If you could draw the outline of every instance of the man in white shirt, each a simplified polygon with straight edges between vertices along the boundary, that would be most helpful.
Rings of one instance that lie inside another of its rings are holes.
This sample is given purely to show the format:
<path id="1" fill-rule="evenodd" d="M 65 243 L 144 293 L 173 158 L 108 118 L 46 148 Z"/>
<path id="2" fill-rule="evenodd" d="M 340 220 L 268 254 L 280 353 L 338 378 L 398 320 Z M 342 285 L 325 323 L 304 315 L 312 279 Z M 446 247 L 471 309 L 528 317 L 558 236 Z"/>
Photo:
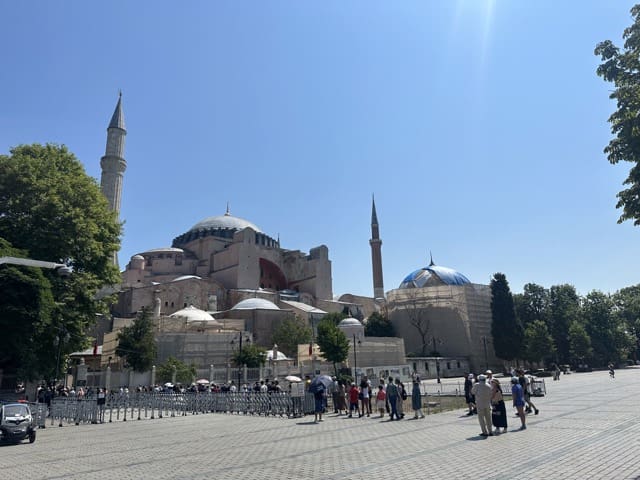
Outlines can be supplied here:
<path id="1" fill-rule="evenodd" d="M 480 426 L 482 431 L 480 435 L 484 437 L 493 435 L 492 430 L 491 407 L 492 388 L 490 384 L 487 383 L 485 375 L 479 375 L 477 378 L 478 382 L 473 385 L 472 389 L 472 393 L 475 397 L 475 402 Z"/>

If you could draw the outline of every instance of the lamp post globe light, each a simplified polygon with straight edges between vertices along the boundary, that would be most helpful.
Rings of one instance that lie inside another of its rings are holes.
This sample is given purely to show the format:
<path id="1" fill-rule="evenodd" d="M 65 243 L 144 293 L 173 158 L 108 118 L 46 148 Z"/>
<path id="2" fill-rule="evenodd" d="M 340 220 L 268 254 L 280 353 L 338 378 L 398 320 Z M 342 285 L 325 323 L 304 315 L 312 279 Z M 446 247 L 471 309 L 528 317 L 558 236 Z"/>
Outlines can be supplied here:
<path id="1" fill-rule="evenodd" d="M 364 336 L 364 325 L 358 320 L 352 317 L 344 318 L 338 325 L 338 328 L 344 333 L 347 338 L 353 341 L 354 365 L 354 381 L 358 384 L 357 355 L 357 346 L 360 345 Z"/>

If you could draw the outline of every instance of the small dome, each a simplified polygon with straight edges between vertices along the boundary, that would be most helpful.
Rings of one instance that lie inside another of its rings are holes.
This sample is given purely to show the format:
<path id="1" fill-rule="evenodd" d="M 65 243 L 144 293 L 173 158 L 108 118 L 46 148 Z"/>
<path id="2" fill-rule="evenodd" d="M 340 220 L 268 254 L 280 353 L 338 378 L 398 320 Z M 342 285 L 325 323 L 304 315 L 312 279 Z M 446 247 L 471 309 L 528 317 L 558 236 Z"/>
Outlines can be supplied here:
<path id="1" fill-rule="evenodd" d="M 277 356 L 276 360 L 287 360 L 288 358 L 285 354 L 280 351 L 277 351 Z M 273 350 L 267 350 L 266 353 L 266 359 L 269 360 L 273 360 Z"/>
<path id="2" fill-rule="evenodd" d="M 172 318 L 182 318 L 188 321 L 212 321 L 216 322 L 214 318 L 208 313 L 202 310 L 196 308 L 192 305 L 175 312 L 168 317 Z"/>
<path id="3" fill-rule="evenodd" d="M 358 320 L 354 318 L 350 317 L 342 320 L 338 325 L 338 327 L 354 327 L 362 326 L 362 323 Z"/>
<path id="4" fill-rule="evenodd" d="M 164 247 L 160 248 L 157 248 L 148 250 L 142 253 L 146 254 L 167 253 L 184 253 L 184 250 L 180 248 L 170 247 Z"/>
<path id="5" fill-rule="evenodd" d="M 415 271 L 406 276 L 400 285 L 399 289 L 414 288 L 418 288 L 441 285 L 462 285 L 471 283 L 467 277 L 453 269 L 432 264 L 428 266 Z"/>
<path id="6" fill-rule="evenodd" d="M 358 339 L 362 339 L 364 336 L 364 325 L 358 320 L 355 318 L 349 317 L 344 319 L 339 323 L 337 327 L 346 335 L 348 339 L 355 337 Z"/>
<path id="7" fill-rule="evenodd" d="M 280 308 L 272 302 L 268 300 L 261 298 L 249 298 L 241 301 L 231 308 L 234 310 L 257 309 L 272 310 L 280 310 Z"/>
<path id="8" fill-rule="evenodd" d="M 144 261 L 144 257 L 142 255 L 138 254 L 137 254 L 133 256 L 132 255 L 131 260 L 140 260 Z"/>

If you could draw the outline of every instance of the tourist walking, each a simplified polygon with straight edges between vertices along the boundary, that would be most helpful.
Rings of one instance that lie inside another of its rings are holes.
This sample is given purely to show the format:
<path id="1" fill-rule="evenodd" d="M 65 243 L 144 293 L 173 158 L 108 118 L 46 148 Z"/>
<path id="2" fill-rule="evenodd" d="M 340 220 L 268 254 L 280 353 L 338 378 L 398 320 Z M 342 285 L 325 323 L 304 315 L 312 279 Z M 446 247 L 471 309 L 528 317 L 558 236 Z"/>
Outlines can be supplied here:
<path id="1" fill-rule="evenodd" d="M 323 385 L 321 385 L 315 390 L 314 395 L 315 406 L 314 410 L 315 416 L 314 423 L 323 422 L 322 415 L 325 407 L 326 395 L 326 391 Z"/>
<path id="2" fill-rule="evenodd" d="M 499 434 L 501 433 L 500 429 L 503 429 L 502 433 L 507 433 L 507 418 L 506 407 L 504 401 L 503 394 L 499 380 L 494 377 L 491 382 L 492 390 L 492 397 L 491 401 L 492 405 L 492 423 L 495 428 L 495 432 L 493 433 Z"/>
<path id="3" fill-rule="evenodd" d="M 412 407 L 414 411 L 414 419 L 423 418 L 425 417 L 422 411 L 422 398 L 420 377 L 416 375 L 413 379 L 411 399 Z"/>
<path id="4" fill-rule="evenodd" d="M 475 397 L 475 402 L 481 431 L 480 435 L 484 437 L 493 435 L 492 431 L 491 414 L 491 406 L 492 388 L 486 381 L 486 375 L 479 375 L 477 378 L 478 382 L 473 385 L 472 389 L 472 393 Z"/>
<path id="5" fill-rule="evenodd" d="M 518 370 L 518 381 L 522 388 L 525 401 L 526 405 L 526 413 L 530 413 L 534 411 L 536 416 L 539 414 L 539 411 L 533 403 L 531 402 L 532 384 L 531 376 L 525 375 L 523 370 Z"/>
<path id="6" fill-rule="evenodd" d="M 518 416 L 521 421 L 521 425 L 520 430 L 526 429 L 526 418 L 524 410 L 525 402 L 524 394 L 523 389 L 517 377 L 512 377 L 511 381 L 512 385 L 512 392 L 513 406 L 516 408 Z"/>

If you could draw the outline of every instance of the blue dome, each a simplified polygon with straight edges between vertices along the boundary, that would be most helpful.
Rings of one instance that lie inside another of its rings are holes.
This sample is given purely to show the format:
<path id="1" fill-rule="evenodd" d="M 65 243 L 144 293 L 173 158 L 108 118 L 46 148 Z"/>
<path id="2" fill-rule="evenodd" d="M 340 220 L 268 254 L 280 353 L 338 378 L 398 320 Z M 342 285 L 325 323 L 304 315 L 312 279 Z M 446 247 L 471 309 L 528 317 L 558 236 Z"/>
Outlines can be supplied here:
<path id="1" fill-rule="evenodd" d="M 415 271 L 406 276 L 399 287 L 400 289 L 409 288 L 421 288 L 426 286 L 447 285 L 462 285 L 471 283 L 464 275 L 452 269 L 433 264 Z"/>

